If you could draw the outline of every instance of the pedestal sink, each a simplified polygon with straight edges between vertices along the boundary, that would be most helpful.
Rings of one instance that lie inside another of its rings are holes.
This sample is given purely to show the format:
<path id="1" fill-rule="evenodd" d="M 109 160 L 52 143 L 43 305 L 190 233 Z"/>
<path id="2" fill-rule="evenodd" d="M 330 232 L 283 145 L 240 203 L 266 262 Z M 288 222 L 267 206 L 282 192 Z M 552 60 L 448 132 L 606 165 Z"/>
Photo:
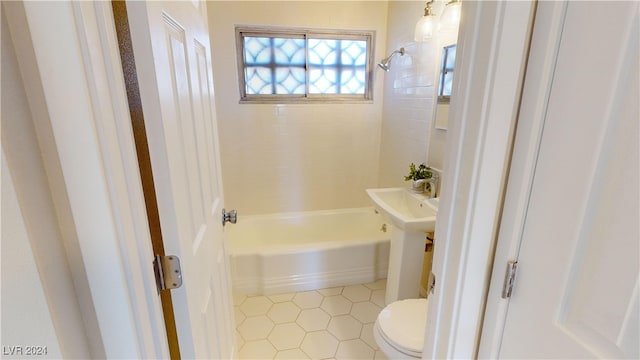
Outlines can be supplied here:
<path id="1" fill-rule="evenodd" d="M 421 194 L 416 194 L 404 188 L 383 188 L 379 189 L 366 189 L 367 193 L 373 202 L 375 207 L 387 217 L 393 225 L 391 236 L 390 256 L 385 300 L 388 305 L 394 301 L 410 298 L 418 298 L 426 238 L 426 233 L 434 231 L 437 212 L 437 202 Z"/>

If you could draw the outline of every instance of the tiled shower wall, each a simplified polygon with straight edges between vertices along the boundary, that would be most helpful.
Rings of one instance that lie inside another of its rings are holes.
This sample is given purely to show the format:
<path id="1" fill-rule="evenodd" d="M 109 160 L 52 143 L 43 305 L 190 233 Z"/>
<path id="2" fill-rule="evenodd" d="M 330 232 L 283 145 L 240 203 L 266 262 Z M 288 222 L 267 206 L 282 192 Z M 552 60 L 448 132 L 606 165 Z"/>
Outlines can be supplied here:
<path id="1" fill-rule="evenodd" d="M 386 55 L 387 13 L 388 4 L 384 1 L 284 1 L 213 1 L 208 3 L 213 68 L 225 201 L 227 207 L 236 209 L 242 215 L 370 206 L 364 189 L 378 186 L 383 90 L 383 71 L 374 70 L 374 102 L 357 104 L 238 104 L 239 97 L 234 25 L 263 25 L 342 29 L 376 30 L 375 53 L 376 62 Z"/>
<path id="2" fill-rule="evenodd" d="M 407 53 L 401 57 L 394 57 L 391 70 L 385 74 L 384 106 L 381 135 L 380 173 L 380 187 L 408 186 L 404 181 L 404 177 L 408 172 L 408 167 L 411 162 L 418 164 L 426 161 L 430 138 L 433 128 L 434 87 L 439 50 L 435 39 L 429 42 L 417 43 L 413 41 L 414 27 L 424 11 L 425 1 L 390 1 L 388 13 L 387 54 L 403 46 Z"/>

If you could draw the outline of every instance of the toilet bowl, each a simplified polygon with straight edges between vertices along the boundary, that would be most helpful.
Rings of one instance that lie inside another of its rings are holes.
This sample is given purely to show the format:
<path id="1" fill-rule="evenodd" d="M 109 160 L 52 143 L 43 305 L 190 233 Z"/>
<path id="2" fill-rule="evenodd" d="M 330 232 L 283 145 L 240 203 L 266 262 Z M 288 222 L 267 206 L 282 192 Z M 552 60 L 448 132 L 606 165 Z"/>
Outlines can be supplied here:
<path id="1" fill-rule="evenodd" d="M 427 299 L 407 299 L 394 302 L 388 305 L 380 312 L 374 326 L 374 338 L 383 353 L 390 359 L 417 359 L 421 358 L 424 344 L 424 339 L 427 315 Z"/>

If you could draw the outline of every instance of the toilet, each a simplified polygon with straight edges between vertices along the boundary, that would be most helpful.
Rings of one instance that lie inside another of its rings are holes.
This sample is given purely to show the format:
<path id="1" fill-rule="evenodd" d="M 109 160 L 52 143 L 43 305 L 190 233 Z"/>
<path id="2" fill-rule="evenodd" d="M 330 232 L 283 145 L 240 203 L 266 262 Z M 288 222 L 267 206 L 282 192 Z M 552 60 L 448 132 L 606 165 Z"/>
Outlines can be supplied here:
<path id="1" fill-rule="evenodd" d="M 423 351 L 425 331 L 427 315 L 427 299 L 407 299 L 393 302 L 385 307 L 379 314 L 374 326 L 374 338 L 380 349 L 389 359 L 420 359 Z"/>

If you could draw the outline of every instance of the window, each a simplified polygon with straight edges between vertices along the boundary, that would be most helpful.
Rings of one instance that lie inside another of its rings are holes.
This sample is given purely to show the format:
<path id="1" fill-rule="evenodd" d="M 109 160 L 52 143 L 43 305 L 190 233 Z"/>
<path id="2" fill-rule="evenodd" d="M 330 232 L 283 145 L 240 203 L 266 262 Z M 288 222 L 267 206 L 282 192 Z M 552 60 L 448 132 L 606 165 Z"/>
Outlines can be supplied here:
<path id="1" fill-rule="evenodd" d="M 236 37 L 238 52 L 238 65 L 241 103 L 285 102 L 303 102 L 326 101 L 334 102 L 349 101 L 364 101 L 372 99 L 372 53 L 374 32 L 368 32 L 286 29 L 277 28 L 236 27 Z"/>
<path id="2" fill-rule="evenodd" d="M 439 79 L 438 94 L 438 103 L 449 103 L 451 94 L 454 71 L 455 60 L 456 54 L 456 45 L 454 44 L 443 48 L 443 52 Z"/>

